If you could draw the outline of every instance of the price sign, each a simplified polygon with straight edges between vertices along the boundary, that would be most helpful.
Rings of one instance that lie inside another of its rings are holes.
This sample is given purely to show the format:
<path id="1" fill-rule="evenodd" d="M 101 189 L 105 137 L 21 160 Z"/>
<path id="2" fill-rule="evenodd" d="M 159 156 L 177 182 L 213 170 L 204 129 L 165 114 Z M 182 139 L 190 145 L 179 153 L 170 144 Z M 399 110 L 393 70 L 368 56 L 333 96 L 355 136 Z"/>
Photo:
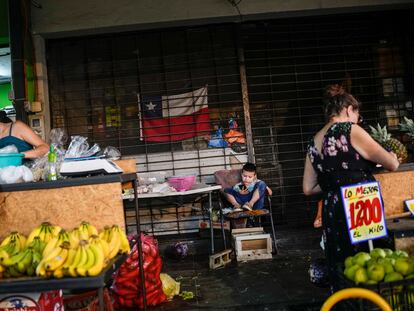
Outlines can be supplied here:
<path id="1" fill-rule="evenodd" d="M 368 183 L 350 185 L 341 187 L 341 194 L 347 222 L 350 239 L 352 244 L 356 244 L 362 242 L 387 236 L 387 233 L 383 203 L 378 182 L 370 182 Z"/>
<path id="2" fill-rule="evenodd" d="M 408 199 L 410 200 L 405 200 L 404 202 L 407 208 L 411 213 L 413 216 L 414 214 L 414 199 Z"/>

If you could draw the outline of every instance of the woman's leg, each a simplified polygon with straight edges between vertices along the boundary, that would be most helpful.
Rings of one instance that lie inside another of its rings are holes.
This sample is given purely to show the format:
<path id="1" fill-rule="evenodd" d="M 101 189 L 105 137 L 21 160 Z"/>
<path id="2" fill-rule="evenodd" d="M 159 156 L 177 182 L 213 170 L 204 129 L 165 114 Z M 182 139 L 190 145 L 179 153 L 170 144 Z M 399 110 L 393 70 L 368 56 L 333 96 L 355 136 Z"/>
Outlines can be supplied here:
<path id="1" fill-rule="evenodd" d="M 323 200 L 319 200 L 317 204 L 317 213 L 313 224 L 314 228 L 318 228 L 322 227 L 322 212 Z"/>

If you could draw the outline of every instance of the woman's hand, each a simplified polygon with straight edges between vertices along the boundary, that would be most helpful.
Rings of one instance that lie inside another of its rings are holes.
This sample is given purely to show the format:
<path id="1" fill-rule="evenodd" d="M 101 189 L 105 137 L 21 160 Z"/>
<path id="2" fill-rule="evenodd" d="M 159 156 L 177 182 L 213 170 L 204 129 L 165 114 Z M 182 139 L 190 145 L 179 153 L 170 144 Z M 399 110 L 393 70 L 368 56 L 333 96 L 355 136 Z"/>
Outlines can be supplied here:
<path id="1" fill-rule="evenodd" d="M 390 151 L 390 153 L 394 158 L 398 160 L 399 164 L 400 163 L 402 162 L 402 158 L 398 158 L 397 154 L 396 154 L 392 151 Z"/>
<path id="2" fill-rule="evenodd" d="M 395 153 L 387 151 L 372 138 L 364 129 L 357 125 L 352 125 L 351 134 L 351 144 L 362 157 L 375 163 L 381 164 L 385 168 L 390 171 L 394 171 L 397 170 L 400 163 Z"/>

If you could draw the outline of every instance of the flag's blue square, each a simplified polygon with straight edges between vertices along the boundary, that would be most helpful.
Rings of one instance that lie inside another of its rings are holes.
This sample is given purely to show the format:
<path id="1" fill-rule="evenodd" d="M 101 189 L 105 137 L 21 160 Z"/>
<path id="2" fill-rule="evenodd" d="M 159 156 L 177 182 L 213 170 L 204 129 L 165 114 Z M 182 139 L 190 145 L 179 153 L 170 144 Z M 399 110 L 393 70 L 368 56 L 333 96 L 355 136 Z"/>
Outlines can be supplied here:
<path id="1" fill-rule="evenodd" d="M 143 113 L 143 117 L 146 118 L 162 118 L 163 114 L 162 113 L 162 97 L 160 96 L 142 96 L 141 106 L 141 110 Z"/>

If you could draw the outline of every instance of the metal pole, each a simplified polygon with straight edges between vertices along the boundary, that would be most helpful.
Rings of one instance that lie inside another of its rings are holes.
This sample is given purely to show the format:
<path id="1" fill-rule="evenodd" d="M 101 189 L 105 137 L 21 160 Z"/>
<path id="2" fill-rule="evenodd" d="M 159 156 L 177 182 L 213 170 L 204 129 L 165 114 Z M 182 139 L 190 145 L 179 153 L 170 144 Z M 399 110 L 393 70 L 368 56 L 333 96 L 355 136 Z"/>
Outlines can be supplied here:
<path id="1" fill-rule="evenodd" d="M 139 266 L 142 285 L 141 283 L 142 290 L 144 311 L 148 310 L 147 309 L 146 296 L 145 280 L 145 276 L 143 266 L 143 265 L 142 243 L 141 238 L 140 219 L 139 214 L 138 198 L 137 191 L 137 178 L 134 178 L 133 182 L 134 192 L 135 215 L 136 216 L 137 236 L 137 244 L 139 259 Z"/>
<path id="2" fill-rule="evenodd" d="M 211 254 L 214 254 L 214 232 L 212 218 L 212 193 L 210 190 L 209 195 L 209 209 L 208 207 L 209 213 L 209 219 L 210 229 L 211 247 Z"/>
<path id="3" fill-rule="evenodd" d="M 244 53 L 244 49 L 241 42 L 240 25 L 237 25 L 237 42 L 236 40 L 239 65 L 240 80 L 241 84 L 242 95 L 244 116 L 245 123 L 246 139 L 246 143 L 248 155 L 248 161 L 255 164 L 255 155 L 254 150 L 252 128 L 251 124 L 250 111 L 250 106 L 248 88 L 246 72 Z"/>

